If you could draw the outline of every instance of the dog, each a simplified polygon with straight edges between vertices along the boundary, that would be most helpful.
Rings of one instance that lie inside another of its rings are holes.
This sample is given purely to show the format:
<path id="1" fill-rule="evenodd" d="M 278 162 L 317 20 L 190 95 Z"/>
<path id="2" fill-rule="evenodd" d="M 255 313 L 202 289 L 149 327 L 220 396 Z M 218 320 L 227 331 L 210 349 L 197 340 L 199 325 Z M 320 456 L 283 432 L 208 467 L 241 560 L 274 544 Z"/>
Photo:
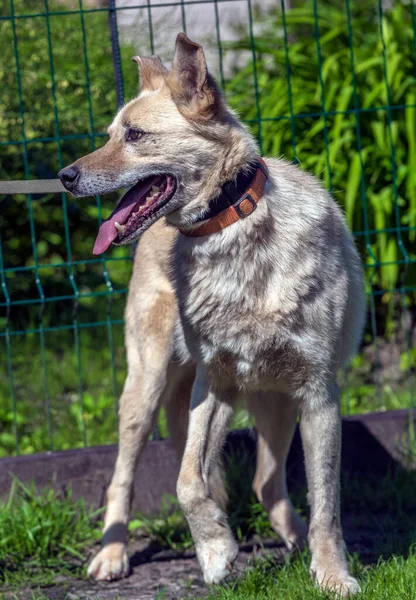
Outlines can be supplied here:
<path id="1" fill-rule="evenodd" d="M 253 488 L 268 512 L 271 524 L 289 549 L 301 548 L 307 539 L 312 554 L 311 573 L 320 586 L 344 596 L 359 592 L 359 583 L 349 574 L 340 522 L 339 498 L 341 422 L 336 372 L 356 352 L 364 325 L 365 299 L 361 262 L 339 207 L 314 177 L 282 159 L 261 159 L 254 139 L 226 103 L 208 69 L 202 47 L 181 33 L 177 38 L 172 66 L 168 72 L 158 57 L 132 58 L 138 63 L 141 83 L 138 96 L 119 111 L 108 130 L 110 138 L 106 145 L 61 170 L 58 177 L 74 196 L 90 196 L 132 185 L 108 219 L 101 225 L 93 252 L 100 255 L 112 244 L 129 244 L 140 238 L 125 313 L 125 338 L 129 369 L 120 401 L 119 449 L 114 474 L 108 491 L 102 549 L 89 565 L 89 574 L 98 580 L 118 579 L 128 575 L 127 528 L 135 467 L 162 404 L 166 407 L 169 430 L 182 457 L 177 486 L 178 499 L 188 521 L 206 583 L 220 583 L 230 572 L 239 550 L 225 517 L 226 497 L 221 469 L 221 450 L 237 399 L 245 401 L 255 418 L 258 431 L 258 456 Z M 298 416 L 304 449 L 310 509 L 310 532 L 291 504 L 286 487 L 285 464 Z"/>

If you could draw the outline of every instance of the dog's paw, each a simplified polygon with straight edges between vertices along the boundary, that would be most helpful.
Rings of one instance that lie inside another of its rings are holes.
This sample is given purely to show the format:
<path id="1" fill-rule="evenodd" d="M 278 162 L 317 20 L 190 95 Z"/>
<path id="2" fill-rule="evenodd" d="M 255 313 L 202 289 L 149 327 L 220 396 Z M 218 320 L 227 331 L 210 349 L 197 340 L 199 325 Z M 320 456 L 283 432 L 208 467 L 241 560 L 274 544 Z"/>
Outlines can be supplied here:
<path id="1" fill-rule="evenodd" d="M 275 531 L 279 534 L 289 551 L 302 550 L 307 546 L 308 528 L 306 524 L 294 510 L 293 513 L 286 521 L 282 527 L 274 527 Z M 273 522 L 271 522 L 271 523 L 273 527 Z"/>
<path id="2" fill-rule="evenodd" d="M 224 538 L 215 538 L 207 542 L 202 543 L 197 546 L 197 556 L 202 569 L 205 583 L 210 584 L 216 584 L 222 581 L 229 575 L 232 570 L 233 564 L 238 554 L 238 546 L 232 536 Z"/>
<path id="3" fill-rule="evenodd" d="M 90 564 L 87 572 L 89 576 L 99 581 L 107 580 L 108 581 L 117 580 L 128 576 L 129 572 L 129 561 L 126 550 L 125 544 L 121 543 L 112 543 L 105 546 L 95 557 Z"/>
<path id="4" fill-rule="evenodd" d="M 348 597 L 359 593 L 361 590 L 360 586 L 357 580 L 348 574 L 342 575 L 331 575 L 327 574 L 319 576 L 315 573 L 314 575 L 317 582 L 322 589 L 336 593 L 340 597 Z"/>

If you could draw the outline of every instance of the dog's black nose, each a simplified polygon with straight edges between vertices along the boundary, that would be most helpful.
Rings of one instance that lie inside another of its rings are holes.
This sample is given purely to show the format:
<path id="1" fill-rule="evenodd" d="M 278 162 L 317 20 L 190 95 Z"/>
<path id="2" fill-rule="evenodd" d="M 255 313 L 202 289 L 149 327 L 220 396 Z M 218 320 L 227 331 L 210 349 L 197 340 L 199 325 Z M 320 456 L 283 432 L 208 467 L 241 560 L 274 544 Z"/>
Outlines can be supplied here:
<path id="1" fill-rule="evenodd" d="M 80 174 L 80 170 L 75 166 L 71 166 L 61 170 L 58 174 L 58 176 L 65 187 L 69 190 L 73 189 L 74 186 Z"/>

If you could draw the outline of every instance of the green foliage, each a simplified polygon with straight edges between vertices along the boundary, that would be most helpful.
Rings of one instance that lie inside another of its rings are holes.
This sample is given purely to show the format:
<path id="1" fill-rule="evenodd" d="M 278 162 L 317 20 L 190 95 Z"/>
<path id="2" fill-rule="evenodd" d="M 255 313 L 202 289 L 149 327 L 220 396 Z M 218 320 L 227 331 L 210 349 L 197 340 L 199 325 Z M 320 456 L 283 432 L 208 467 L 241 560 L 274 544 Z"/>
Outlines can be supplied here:
<path id="1" fill-rule="evenodd" d="M 63 494 L 59 494 L 50 488 L 46 488 L 40 495 L 33 486 L 25 486 L 21 482 L 14 480 L 7 504 L 0 506 L 0 582 L 12 583 L 21 569 L 37 569 L 50 570 L 58 568 L 62 570 L 64 564 L 70 559 L 77 559 L 78 565 L 83 565 L 85 546 L 99 538 L 100 532 L 96 524 L 96 517 L 101 511 L 88 510 L 83 500 L 73 501 L 70 488 Z"/>
<path id="2" fill-rule="evenodd" d="M 129 523 L 129 532 L 136 532 L 139 530 L 149 536 L 163 548 L 169 548 L 176 551 L 180 551 L 185 550 L 193 546 L 193 542 L 187 522 L 176 498 L 168 495 L 165 495 L 162 501 L 160 514 L 156 517 L 150 518 L 143 515 L 139 515 Z"/>
<path id="3" fill-rule="evenodd" d="M 121 327 L 114 328 L 114 354 L 112 355 L 109 343 L 102 334 L 96 337 L 86 330 L 80 332 L 81 353 L 78 359 L 74 346 L 72 332 L 56 332 L 46 337 L 46 347 L 43 361 L 38 336 L 30 335 L 13 341 L 12 351 L 17 431 L 20 453 L 24 454 L 49 450 L 82 447 L 85 441 L 90 446 L 117 442 L 117 408 L 118 394 L 124 382 L 125 361 Z M 10 395 L 10 384 L 6 361 L 0 362 L 0 457 L 15 453 L 16 441 L 14 426 L 14 411 Z M 114 361 L 114 373 L 112 367 Z"/>
<path id="4" fill-rule="evenodd" d="M 343 414 L 358 414 L 381 411 L 406 409 L 412 405 L 412 395 L 409 389 L 405 385 L 402 389 L 396 390 L 387 383 L 377 385 L 373 383 L 368 383 L 355 387 L 347 387 L 341 391 L 341 403 Z"/>
<path id="5" fill-rule="evenodd" d="M 244 576 L 231 583 L 213 588 L 207 596 L 207 600 L 245 600 L 249 599 L 264 600 L 318 600 L 334 600 L 338 597 L 333 593 L 320 591 L 309 575 L 310 556 L 308 552 L 303 552 L 300 556 L 284 563 L 280 568 L 271 560 L 255 561 L 252 569 L 247 571 Z M 349 565 L 353 567 L 353 574 L 359 577 L 363 592 L 356 596 L 357 600 L 413 600 L 416 593 L 416 553 L 413 549 L 408 557 L 395 556 L 386 561 L 380 560 L 376 566 L 365 567 L 356 560 L 351 560 Z"/>
<path id="6" fill-rule="evenodd" d="M 401 271 L 397 261 L 404 260 L 406 251 L 415 260 L 416 218 L 416 114 L 414 35 L 410 5 L 396 0 L 384 11 L 382 22 L 385 49 L 384 53 L 376 2 L 350 2 L 352 32 L 349 28 L 345 2 L 337 1 L 318 4 L 318 18 L 320 59 L 318 54 L 313 2 L 309 0 L 300 7 L 285 11 L 287 37 L 289 41 L 287 53 L 284 44 L 282 14 L 280 10 L 272 11 L 266 23 L 259 28 L 255 38 L 261 123 L 257 123 L 257 110 L 254 91 L 249 87 L 254 75 L 251 57 L 244 68 L 238 68 L 226 85 L 227 97 L 243 118 L 253 123 L 261 139 L 265 155 L 280 155 L 300 161 L 301 167 L 320 177 L 345 209 L 349 226 L 355 231 L 363 254 L 368 254 L 367 264 L 382 264 L 372 283 L 386 289 L 394 288 L 398 284 Z M 250 39 L 242 39 L 229 47 L 235 50 L 250 49 Z M 415 285 L 415 270 L 409 269 L 405 282 Z M 401 250 L 396 228 L 400 228 L 405 251 Z M 352 71 L 352 54 L 355 67 Z"/>
<path id="7" fill-rule="evenodd" d="M 0 59 L 0 179 L 54 178 L 60 168 L 103 144 L 106 138 L 106 129 L 116 110 L 113 67 L 107 15 L 106 11 L 91 13 L 28 18 L 14 20 L 15 32 L 9 19 L 0 21 L 0 36 L 2 40 L 2 53 Z M 29 199 L 24 196 L 6 196 L 0 199 L 0 226 L 5 264 L 8 268 L 32 266 L 37 258 L 39 264 L 59 264 L 69 261 L 90 259 L 99 218 L 108 216 L 110 209 L 101 210 L 99 198 L 78 200 L 62 195 L 45 195 Z M 70 275 L 74 275 L 76 285 L 81 293 L 108 291 L 104 275 L 106 264 L 97 260 L 94 264 L 74 266 L 72 273 L 65 267 L 40 270 L 39 280 L 46 297 L 75 294 Z M 6 280 L 12 300 L 39 298 L 34 273 L 8 273 Z M 129 261 L 110 264 L 109 275 L 115 288 L 125 285 L 130 271 Z M 23 327 L 32 324 L 39 312 L 37 305 L 11 312 L 12 322 Z M 65 302 L 44 311 L 44 323 L 60 323 L 54 310 L 61 316 L 73 314 L 73 302 Z M 14 0 L 15 14 L 31 12 L 30 4 L 23 0 Z M 125 64 L 129 64 L 134 48 L 127 46 L 120 49 Z M 116 249 L 111 258 L 122 258 L 130 255 L 130 249 Z M 133 83 L 137 85 L 137 72 L 131 66 L 131 84 L 126 93 L 133 94 Z M 62 11 L 63 5 L 59 2 L 49 2 L 49 12 Z M 10 14 L 9 2 L 0 6 L 0 15 Z M 39 3 L 35 3 L 31 9 L 38 13 Z M 116 198 L 113 194 L 109 199 L 109 208 Z M 17 57 L 15 52 L 14 35 L 17 39 Z"/>

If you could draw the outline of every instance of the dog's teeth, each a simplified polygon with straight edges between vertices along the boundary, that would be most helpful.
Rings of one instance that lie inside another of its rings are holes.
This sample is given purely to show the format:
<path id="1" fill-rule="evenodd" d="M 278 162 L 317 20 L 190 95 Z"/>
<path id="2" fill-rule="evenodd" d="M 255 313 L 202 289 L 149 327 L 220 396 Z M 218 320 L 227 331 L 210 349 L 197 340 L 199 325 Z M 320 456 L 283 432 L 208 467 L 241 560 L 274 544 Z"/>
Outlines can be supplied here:
<path id="1" fill-rule="evenodd" d="M 114 223 L 114 224 L 117 230 L 121 233 L 124 231 L 125 227 L 125 225 L 122 225 L 117 222 Z"/>
<path id="2" fill-rule="evenodd" d="M 153 195 L 158 194 L 160 190 L 159 186 L 157 186 L 153 185 L 151 189 L 153 193 Z"/>

